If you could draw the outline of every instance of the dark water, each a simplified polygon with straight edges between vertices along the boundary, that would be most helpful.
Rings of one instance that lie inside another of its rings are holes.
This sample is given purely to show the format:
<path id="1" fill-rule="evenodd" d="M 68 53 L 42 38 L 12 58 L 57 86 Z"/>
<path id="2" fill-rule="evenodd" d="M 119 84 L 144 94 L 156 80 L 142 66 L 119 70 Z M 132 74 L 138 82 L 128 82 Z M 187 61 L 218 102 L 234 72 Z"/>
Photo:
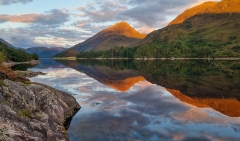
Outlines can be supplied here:
<path id="1" fill-rule="evenodd" d="M 25 71 L 29 69 L 30 68 L 32 68 L 36 66 L 37 65 L 27 64 L 18 64 L 20 65 L 15 65 L 10 68 L 15 71 L 16 70 Z"/>
<path id="2" fill-rule="evenodd" d="M 150 61 L 116 60 L 102 61 L 94 60 L 63 61 L 57 62 L 50 60 L 48 61 L 44 60 L 32 70 L 45 72 L 47 75 L 31 78 L 32 81 L 43 83 L 74 95 L 82 107 L 74 118 L 68 131 L 72 141 L 157 141 L 161 140 L 172 141 L 240 141 L 240 62 L 236 61 L 177 61 L 163 60 Z"/>

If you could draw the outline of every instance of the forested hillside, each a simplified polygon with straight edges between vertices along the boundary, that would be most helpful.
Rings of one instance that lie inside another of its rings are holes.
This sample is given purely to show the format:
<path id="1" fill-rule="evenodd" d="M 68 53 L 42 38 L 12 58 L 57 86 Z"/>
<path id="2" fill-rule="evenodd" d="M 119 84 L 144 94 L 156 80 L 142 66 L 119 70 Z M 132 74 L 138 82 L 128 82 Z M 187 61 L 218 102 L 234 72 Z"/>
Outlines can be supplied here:
<path id="1" fill-rule="evenodd" d="M 16 49 L 12 48 L 5 44 L 1 42 L 0 43 L 0 61 L 2 62 L 6 61 L 23 62 L 33 60 L 37 60 L 38 58 L 39 57 L 35 54 L 29 54 L 25 52 L 26 51 L 20 49 Z"/>

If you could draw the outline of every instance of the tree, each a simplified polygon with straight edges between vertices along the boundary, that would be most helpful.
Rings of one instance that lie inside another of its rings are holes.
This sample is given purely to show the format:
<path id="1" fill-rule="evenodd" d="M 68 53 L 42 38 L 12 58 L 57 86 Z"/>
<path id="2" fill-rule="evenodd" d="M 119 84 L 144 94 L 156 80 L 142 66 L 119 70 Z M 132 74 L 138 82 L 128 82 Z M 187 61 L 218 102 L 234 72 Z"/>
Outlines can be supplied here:
<path id="1" fill-rule="evenodd" d="M 2 62 L 6 61 L 6 57 L 0 50 L 0 63 L 4 63 Z"/>

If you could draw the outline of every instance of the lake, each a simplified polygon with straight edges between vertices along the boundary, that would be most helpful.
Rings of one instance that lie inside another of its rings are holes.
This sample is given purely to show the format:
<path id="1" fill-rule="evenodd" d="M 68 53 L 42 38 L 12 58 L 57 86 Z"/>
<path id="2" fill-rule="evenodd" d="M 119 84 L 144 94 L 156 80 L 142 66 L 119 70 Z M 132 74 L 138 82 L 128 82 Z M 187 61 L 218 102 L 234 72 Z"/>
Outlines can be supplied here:
<path id="1" fill-rule="evenodd" d="M 43 72 L 48 74 L 31 78 L 31 81 L 42 83 L 73 95 L 80 104 L 82 109 L 75 115 L 68 130 L 68 132 L 72 141 L 157 141 L 161 140 L 168 141 L 240 141 L 240 61 L 220 61 L 198 60 L 157 60 L 151 61 L 117 60 L 86 60 L 56 61 L 55 60 L 40 60 L 39 64 L 30 70 Z"/>

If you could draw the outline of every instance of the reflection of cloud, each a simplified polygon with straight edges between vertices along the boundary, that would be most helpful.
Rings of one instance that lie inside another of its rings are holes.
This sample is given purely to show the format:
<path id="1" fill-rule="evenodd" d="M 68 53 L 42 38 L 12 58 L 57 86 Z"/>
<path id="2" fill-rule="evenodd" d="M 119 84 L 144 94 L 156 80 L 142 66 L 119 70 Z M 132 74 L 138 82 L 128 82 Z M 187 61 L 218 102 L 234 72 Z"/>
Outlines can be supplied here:
<path id="1" fill-rule="evenodd" d="M 186 137 L 181 141 L 211 141 L 211 140 L 205 137 Z"/>
<path id="2" fill-rule="evenodd" d="M 81 86 L 80 91 L 87 92 L 88 92 L 88 89 L 86 87 L 82 87 Z"/>
<path id="3" fill-rule="evenodd" d="M 120 99 L 116 96 L 115 96 L 110 92 L 96 92 L 95 95 L 94 95 L 87 100 L 89 104 L 92 103 L 101 102 L 101 108 L 112 110 L 116 110 L 119 109 L 119 108 L 127 105 L 127 102 L 121 99 Z"/>
<path id="4" fill-rule="evenodd" d="M 152 88 L 153 87 L 149 87 L 141 91 L 140 91 L 132 95 L 123 98 L 128 101 L 129 101 L 135 105 L 130 106 L 129 108 L 151 115 L 163 115 L 168 112 L 171 111 L 172 113 L 175 112 L 184 111 L 188 109 L 187 107 L 179 103 L 176 103 L 172 98 L 165 96 L 164 97 L 164 92 L 160 92 L 156 93 Z M 160 109 L 162 110 L 159 110 Z"/>
<path id="5" fill-rule="evenodd" d="M 81 140 L 96 140 L 100 141 L 113 140 L 142 140 L 140 141 L 148 140 L 153 137 L 155 137 L 157 141 L 158 139 L 159 141 L 160 137 L 166 139 L 170 139 L 162 134 L 143 127 L 147 126 L 150 122 L 148 118 L 143 116 L 143 115 L 138 113 L 126 111 L 124 111 L 124 110 L 120 112 L 120 116 L 116 117 L 109 112 L 97 112 L 93 114 L 87 115 L 80 115 L 81 117 L 73 122 L 68 131 L 72 140 L 74 141 Z M 75 121 L 79 121 L 80 122 L 75 122 Z"/>
<path id="6" fill-rule="evenodd" d="M 193 107 L 183 112 L 180 112 L 173 114 L 173 118 L 177 120 L 183 124 L 199 123 L 204 124 L 216 124 L 224 126 L 228 126 L 230 124 L 235 124 L 237 120 L 239 123 L 240 121 L 240 119 L 236 118 L 233 118 L 229 117 L 219 114 L 219 113 L 215 115 L 216 114 L 210 114 L 213 113 L 213 110 L 211 109 L 202 110 L 198 108 Z"/>

